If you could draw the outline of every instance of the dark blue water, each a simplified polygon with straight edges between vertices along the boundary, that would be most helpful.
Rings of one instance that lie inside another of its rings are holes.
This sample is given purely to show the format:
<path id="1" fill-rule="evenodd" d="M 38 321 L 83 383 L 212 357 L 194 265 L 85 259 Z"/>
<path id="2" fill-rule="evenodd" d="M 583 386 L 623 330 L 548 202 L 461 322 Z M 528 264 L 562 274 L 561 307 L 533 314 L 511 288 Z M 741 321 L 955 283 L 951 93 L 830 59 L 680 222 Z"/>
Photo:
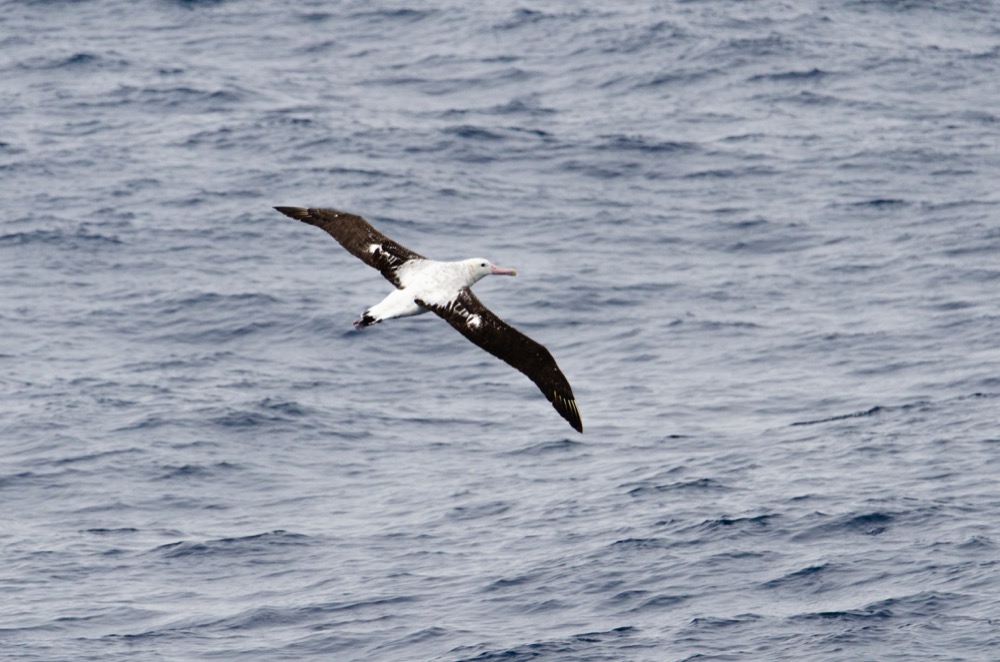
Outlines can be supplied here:
<path id="1" fill-rule="evenodd" d="M 0 658 L 23 660 L 986 660 L 1000 646 L 1000 488 L 1000 16 L 989 2 L 901 2 L 455 3 L 108 2 L 3 2 L 0 23 Z M 476 292 L 497 313 L 550 348 L 575 389 L 587 433 L 572 432 L 530 382 L 429 315 L 354 332 L 350 322 L 392 287 L 320 231 L 280 216 L 272 205 L 331 206 L 360 213 L 412 250 L 444 260 L 480 255 L 520 270 L 518 279 L 486 279 Z"/>

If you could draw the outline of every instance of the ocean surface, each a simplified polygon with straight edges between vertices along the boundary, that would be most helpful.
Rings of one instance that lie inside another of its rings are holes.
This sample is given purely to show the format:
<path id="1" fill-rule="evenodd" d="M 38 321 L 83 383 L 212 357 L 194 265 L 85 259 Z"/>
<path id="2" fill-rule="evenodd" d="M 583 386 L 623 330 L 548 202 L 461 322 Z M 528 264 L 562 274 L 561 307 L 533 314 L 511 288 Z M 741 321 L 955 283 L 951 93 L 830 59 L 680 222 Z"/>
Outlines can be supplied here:
<path id="1" fill-rule="evenodd" d="M 97 1 L 0 2 L 0 658 L 7 660 L 669 661 L 692 660 L 996 660 L 1000 644 L 1000 12 L 992 1 L 455 2 Z M 475 291 L 493 311 L 550 349 L 575 390 L 586 433 L 573 432 L 529 381 L 428 314 L 354 332 L 350 322 L 392 287 L 320 230 L 281 216 L 273 205 L 326 206 L 362 214 L 391 238 L 439 260 L 482 256 L 520 271 L 517 279 L 485 279 Z"/>

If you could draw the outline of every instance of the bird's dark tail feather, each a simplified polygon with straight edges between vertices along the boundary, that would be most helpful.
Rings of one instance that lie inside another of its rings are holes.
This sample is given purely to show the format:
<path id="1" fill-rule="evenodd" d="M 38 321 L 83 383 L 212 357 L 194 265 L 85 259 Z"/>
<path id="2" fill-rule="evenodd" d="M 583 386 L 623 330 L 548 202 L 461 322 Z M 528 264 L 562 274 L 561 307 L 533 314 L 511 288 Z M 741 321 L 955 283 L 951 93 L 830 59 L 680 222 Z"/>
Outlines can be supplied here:
<path id="1" fill-rule="evenodd" d="M 368 310 L 366 310 L 360 319 L 353 321 L 354 328 L 359 331 L 367 327 L 382 321 L 381 319 L 377 319 L 370 315 Z"/>

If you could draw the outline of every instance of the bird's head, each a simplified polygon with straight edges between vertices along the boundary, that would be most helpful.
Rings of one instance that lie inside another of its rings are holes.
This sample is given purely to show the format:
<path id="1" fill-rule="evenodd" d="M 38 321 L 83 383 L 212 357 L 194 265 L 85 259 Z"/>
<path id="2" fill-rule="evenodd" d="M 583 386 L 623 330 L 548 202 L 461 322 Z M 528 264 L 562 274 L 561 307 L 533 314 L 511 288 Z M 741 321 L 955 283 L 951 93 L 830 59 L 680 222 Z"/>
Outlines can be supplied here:
<path id="1" fill-rule="evenodd" d="M 515 269 L 496 266 L 484 258 L 471 258 L 464 261 L 467 266 L 473 283 L 477 282 L 486 276 L 491 275 L 501 275 L 516 276 L 517 273 Z"/>

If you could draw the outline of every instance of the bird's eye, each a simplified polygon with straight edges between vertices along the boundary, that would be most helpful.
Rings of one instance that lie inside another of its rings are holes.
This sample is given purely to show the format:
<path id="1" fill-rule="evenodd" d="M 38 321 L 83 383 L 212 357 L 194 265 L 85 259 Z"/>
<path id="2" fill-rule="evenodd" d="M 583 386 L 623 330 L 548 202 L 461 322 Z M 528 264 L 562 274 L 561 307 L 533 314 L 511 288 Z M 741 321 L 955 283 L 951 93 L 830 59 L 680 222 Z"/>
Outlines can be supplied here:
<path id="1" fill-rule="evenodd" d="M 488 266 L 485 264 L 487 263 L 483 263 L 479 266 L 484 267 Z"/>

